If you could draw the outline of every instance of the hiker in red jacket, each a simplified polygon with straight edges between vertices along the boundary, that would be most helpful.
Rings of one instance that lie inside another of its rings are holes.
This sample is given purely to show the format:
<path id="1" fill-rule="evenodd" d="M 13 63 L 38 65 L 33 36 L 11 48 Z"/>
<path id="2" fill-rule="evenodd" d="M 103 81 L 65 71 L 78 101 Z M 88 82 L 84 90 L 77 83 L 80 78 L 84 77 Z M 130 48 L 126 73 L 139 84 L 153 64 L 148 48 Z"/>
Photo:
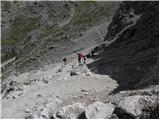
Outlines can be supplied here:
<path id="1" fill-rule="evenodd" d="M 78 63 L 81 63 L 81 59 L 85 60 L 84 61 L 84 64 L 86 59 L 85 56 L 81 53 L 77 53 L 78 57 Z"/>

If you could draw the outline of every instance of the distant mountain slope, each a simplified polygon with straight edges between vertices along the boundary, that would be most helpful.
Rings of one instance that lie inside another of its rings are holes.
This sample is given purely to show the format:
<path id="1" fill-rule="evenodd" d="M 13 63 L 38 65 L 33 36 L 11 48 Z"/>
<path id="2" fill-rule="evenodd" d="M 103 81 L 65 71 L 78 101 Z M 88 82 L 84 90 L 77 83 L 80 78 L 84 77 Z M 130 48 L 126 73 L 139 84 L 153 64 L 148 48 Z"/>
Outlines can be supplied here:
<path id="1" fill-rule="evenodd" d="M 64 51 L 59 45 L 62 45 L 62 47 L 67 48 L 71 40 L 79 39 L 89 28 L 100 24 L 107 19 L 111 18 L 111 17 L 119 6 L 119 2 L 101 2 L 95 1 L 87 2 L 83 1 L 79 2 L 61 1 L 53 1 L 55 2 L 47 1 L 42 1 L 38 2 L 28 1 L 19 2 L 15 1 L 2 1 L 2 63 L 12 58 L 12 57 L 16 57 L 16 59 L 6 66 L 5 66 L 3 70 L 8 70 L 11 66 L 13 69 L 13 63 L 16 64 L 17 70 L 26 70 L 23 68 L 29 68 L 29 65 L 33 69 L 37 68 L 43 64 L 47 64 L 49 59 L 50 63 L 51 62 L 55 61 L 55 58 L 59 59 L 58 58 L 63 55 Z M 69 45 L 71 49 L 74 45 L 74 43 L 73 45 Z M 65 49 L 66 55 L 68 50 Z M 74 52 L 75 50 L 69 51 Z"/>

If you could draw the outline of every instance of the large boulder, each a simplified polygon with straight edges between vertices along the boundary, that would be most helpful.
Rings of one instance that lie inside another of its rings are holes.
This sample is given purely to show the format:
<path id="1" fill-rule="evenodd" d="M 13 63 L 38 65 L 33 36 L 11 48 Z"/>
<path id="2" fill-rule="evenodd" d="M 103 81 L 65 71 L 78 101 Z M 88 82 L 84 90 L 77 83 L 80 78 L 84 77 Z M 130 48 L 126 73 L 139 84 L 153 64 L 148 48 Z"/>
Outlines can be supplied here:
<path id="1" fill-rule="evenodd" d="M 54 118 L 59 119 L 57 118 L 64 119 L 75 119 L 79 118 L 80 115 L 84 112 L 85 108 L 83 104 L 81 103 L 73 103 L 73 104 L 65 106 L 58 110 L 57 111 L 55 114 L 54 116 L 53 114 Z"/>
<path id="2" fill-rule="evenodd" d="M 155 110 L 158 105 L 158 97 L 154 96 L 148 96 L 134 95 L 136 96 L 131 96 L 125 97 L 120 100 L 118 105 L 115 109 L 115 113 L 118 117 L 119 118 L 149 118 L 151 113 Z"/>
<path id="3" fill-rule="evenodd" d="M 88 65 L 82 64 L 80 64 L 80 65 L 72 70 L 70 74 L 72 76 L 83 74 L 87 76 L 91 76 L 91 73 L 87 66 Z"/>
<path id="4" fill-rule="evenodd" d="M 114 110 L 114 106 L 111 104 L 107 103 L 105 104 L 101 102 L 97 101 L 98 102 L 94 102 L 91 106 L 90 104 L 85 111 L 85 115 L 87 119 L 107 119 L 111 117 Z"/>

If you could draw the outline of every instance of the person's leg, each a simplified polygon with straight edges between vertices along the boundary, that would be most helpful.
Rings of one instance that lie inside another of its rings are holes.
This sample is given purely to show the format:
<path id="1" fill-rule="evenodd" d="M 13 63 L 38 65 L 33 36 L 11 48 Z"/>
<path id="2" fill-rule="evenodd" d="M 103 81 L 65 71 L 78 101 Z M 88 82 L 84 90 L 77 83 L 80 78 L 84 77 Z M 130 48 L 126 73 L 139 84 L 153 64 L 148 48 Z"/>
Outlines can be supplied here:
<path id="1" fill-rule="evenodd" d="M 81 63 L 81 58 L 79 56 L 78 61 L 78 67 Z"/>
<path id="2" fill-rule="evenodd" d="M 84 59 L 84 64 L 86 64 L 86 58 L 84 56 L 83 61 Z"/>
<path id="3" fill-rule="evenodd" d="M 81 63 L 81 58 L 79 57 L 78 59 L 78 63 Z"/>

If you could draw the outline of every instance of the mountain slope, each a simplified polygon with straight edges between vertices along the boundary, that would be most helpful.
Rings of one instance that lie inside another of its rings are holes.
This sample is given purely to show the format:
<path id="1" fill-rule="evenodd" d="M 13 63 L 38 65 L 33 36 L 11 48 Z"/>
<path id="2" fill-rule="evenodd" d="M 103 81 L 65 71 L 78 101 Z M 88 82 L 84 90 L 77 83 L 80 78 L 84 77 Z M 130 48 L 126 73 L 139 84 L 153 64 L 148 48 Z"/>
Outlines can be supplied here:
<path id="1" fill-rule="evenodd" d="M 85 2 L 63 2 L 76 7 L 67 7 L 68 11 L 66 19 L 57 16 L 58 22 L 53 29 L 47 31 L 48 22 L 37 29 L 46 34 L 40 39 L 35 38 L 40 34 L 36 31 L 32 30 L 31 41 L 23 45 L 27 46 L 24 52 L 24 56 L 17 56 L 4 62 L 4 67 L 3 75 L 6 75 L 2 82 L 1 88 L 2 98 L 2 118 L 14 118 L 45 119 L 80 118 L 127 119 L 137 119 L 141 118 L 152 119 L 159 119 L 159 104 L 158 63 L 159 54 L 158 41 L 158 25 L 159 27 L 158 18 L 158 2 L 154 1 L 147 2 L 125 1 L 126 2 L 121 2 L 120 7 L 116 12 L 113 18 L 107 14 L 109 9 L 113 12 L 111 8 L 106 7 L 113 2 Z M 87 56 L 86 64 L 78 64 L 76 52 L 80 52 Z M 42 5 L 38 3 L 27 2 L 22 5 L 22 10 L 25 6 L 30 6 L 29 8 L 33 9 Z M 57 9 L 61 9 L 62 3 L 56 2 Z M 67 57 L 67 64 L 63 65 L 62 58 Z M 48 6 L 48 2 L 42 2 L 43 4 Z M 17 48 L 11 47 L 13 51 L 17 50 Z M 11 74 L 6 70 L 11 70 Z M 31 46 L 32 41 L 35 45 Z M 96 52 L 93 56 L 90 54 Z M 89 18 L 93 18 L 97 18 L 89 20 Z M 48 17 L 45 15 L 44 19 Z"/>
<path id="2" fill-rule="evenodd" d="M 44 2 L 43 1 L 37 2 L 21 2 L 3 1 L 2 4 L 2 63 L 9 59 L 16 57 L 16 59 L 9 64 L 3 67 L 3 71 L 7 74 L 10 69 L 20 72 L 27 70 L 34 69 L 38 69 L 41 65 L 41 67 L 45 64 L 49 64 L 60 58 L 65 55 L 72 53 L 77 50 L 84 48 L 82 47 L 76 48 L 75 42 L 71 41 L 73 40 L 79 42 L 85 41 L 82 39 L 80 39 L 82 35 L 84 35 L 86 30 L 90 29 L 89 28 L 103 23 L 112 16 L 118 7 L 119 2 L 92 2 L 94 1 L 88 2 L 62 2 L 64 1 L 58 2 L 48 2 L 50 1 Z M 73 48 L 71 47 L 75 47 L 75 49 L 71 50 L 68 48 Z M 16 63 L 16 68 L 12 65 Z M 102 31 L 102 34 L 107 33 Z M 92 38 L 84 38 L 87 39 L 94 39 Z M 64 47 L 60 49 L 59 47 Z M 66 53 L 62 52 L 66 51 Z"/>

